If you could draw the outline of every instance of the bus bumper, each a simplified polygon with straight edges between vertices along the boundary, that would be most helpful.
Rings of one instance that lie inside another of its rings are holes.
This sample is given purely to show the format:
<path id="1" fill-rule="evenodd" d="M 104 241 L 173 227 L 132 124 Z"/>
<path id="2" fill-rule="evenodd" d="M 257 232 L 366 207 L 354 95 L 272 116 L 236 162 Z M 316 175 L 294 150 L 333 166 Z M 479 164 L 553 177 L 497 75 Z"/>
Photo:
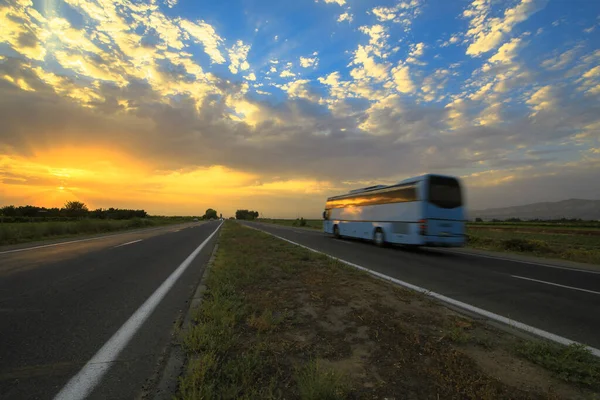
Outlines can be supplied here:
<path id="1" fill-rule="evenodd" d="M 466 240 L 466 235 L 454 235 L 452 236 L 425 236 L 425 246 L 434 247 L 464 247 Z"/>

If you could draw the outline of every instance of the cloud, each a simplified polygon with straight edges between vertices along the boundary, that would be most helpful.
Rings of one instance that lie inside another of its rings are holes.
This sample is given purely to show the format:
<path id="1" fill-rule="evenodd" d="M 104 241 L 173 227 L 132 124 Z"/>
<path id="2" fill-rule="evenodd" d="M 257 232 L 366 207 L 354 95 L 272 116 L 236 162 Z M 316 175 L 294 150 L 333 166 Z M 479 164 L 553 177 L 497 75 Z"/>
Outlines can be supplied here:
<path id="1" fill-rule="evenodd" d="M 389 37 L 386 28 L 382 25 L 377 24 L 369 27 L 367 26 L 362 26 L 358 29 L 369 36 L 369 50 L 379 57 L 385 57 L 383 51 L 388 47 L 386 41 Z"/>
<path id="2" fill-rule="evenodd" d="M 338 6 L 342 6 L 346 4 L 345 0 L 323 0 L 325 3 L 330 4 L 334 3 L 340 5 Z M 317 1 L 318 3 L 318 0 L 314 0 Z"/>
<path id="3" fill-rule="evenodd" d="M 204 47 L 204 51 L 210 58 L 212 62 L 220 64 L 224 63 L 225 59 L 218 48 L 223 44 L 223 39 L 218 35 L 213 27 L 204 21 L 199 21 L 196 23 L 186 20 L 181 20 L 180 25 L 197 43 L 201 43 Z"/>
<path id="4" fill-rule="evenodd" d="M 285 70 L 280 73 L 280 77 L 285 78 L 289 78 L 294 77 L 297 75 L 288 70 Z"/>
<path id="5" fill-rule="evenodd" d="M 242 40 L 238 40 L 231 48 L 228 52 L 230 60 L 229 70 L 236 75 L 239 70 L 245 70 L 249 69 L 249 65 L 246 59 L 251 47 L 250 45 L 245 45 Z"/>
<path id="6" fill-rule="evenodd" d="M 567 65 L 573 61 L 577 53 L 581 48 L 581 46 L 575 46 L 574 48 L 567 50 L 561 54 L 555 57 L 549 58 L 545 60 L 541 63 L 541 66 L 549 70 L 554 71 L 564 69 Z"/>
<path id="7" fill-rule="evenodd" d="M 447 47 L 453 44 L 455 44 L 459 42 L 460 40 L 460 38 L 458 34 L 454 34 L 446 41 L 441 44 L 441 47 Z"/>
<path id="8" fill-rule="evenodd" d="M 351 71 L 351 75 L 356 79 L 361 79 L 365 77 L 373 78 L 379 81 L 385 80 L 388 76 L 388 66 L 385 64 L 377 63 L 374 58 L 370 56 L 369 51 L 373 47 L 359 45 L 352 62 L 353 64 L 362 65 L 362 68 L 356 68 Z"/>
<path id="9" fill-rule="evenodd" d="M 416 87 L 412 80 L 411 80 L 409 67 L 406 65 L 400 65 L 392 69 L 392 74 L 394 82 L 398 91 L 404 93 L 412 93 L 416 91 Z"/>
<path id="10" fill-rule="evenodd" d="M 526 103 L 534 110 L 533 115 L 543 110 L 547 112 L 552 110 L 556 107 L 557 101 L 551 86 L 544 86 L 539 89 L 533 93 Z"/>
<path id="11" fill-rule="evenodd" d="M 316 57 L 302 57 L 301 55 L 300 60 L 300 64 L 303 68 L 316 67 L 318 64 L 318 58 Z"/>
<path id="12" fill-rule="evenodd" d="M 290 98 L 301 98 L 306 99 L 312 101 L 317 101 L 320 99 L 309 90 L 307 86 L 310 81 L 305 79 L 301 79 L 290 82 L 282 87 L 283 90 L 285 90 Z"/>
<path id="13" fill-rule="evenodd" d="M 476 101 L 482 100 L 485 94 L 489 92 L 493 85 L 492 81 L 482 86 L 477 92 L 473 93 L 469 96 L 470 99 Z"/>
<path id="14" fill-rule="evenodd" d="M 469 20 L 469 29 L 465 35 L 472 40 L 465 53 L 472 56 L 478 56 L 494 49 L 508 36 L 516 25 L 526 20 L 535 13 L 545 7 L 547 0 L 522 0 L 514 7 L 505 9 L 504 13 L 502 17 L 489 17 L 491 5 L 490 0 L 474 0 L 469 7 L 463 12 L 463 16 Z"/>
<path id="15" fill-rule="evenodd" d="M 418 61 L 419 57 L 423 56 L 425 47 L 426 47 L 424 43 L 420 42 L 421 43 L 412 44 L 410 47 L 410 52 L 408 57 L 405 61 L 413 64 L 426 65 L 426 63 Z"/>
<path id="16" fill-rule="evenodd" d="M 498 50 L 496 54 L 489 59 L 490 62 L 508 63 L 512 63 L 514 59 L 517 55 L 518 49 L 522 42 L 520 38 L 513 38 L 508 42 L 502 45 Z"/>
<path id="17" fill-rule="evenodd" d="M 66 0 L 77 19 L 58 14 L 43 16 L 25 2 L 13 3 L 0 11 L 0 121 L 0 176 L 7 199 L 48 199 L 35 191 L 55 192 L 61 178 L 79 198 L 111 207 L 117 201 L 151 205 L 152 210 L 164 210 L 168 204 L 180 211 L 198 207 L 198 199 L 232 207 L 254 207 L 289 212 L 289 199 L 307 194 L 301 205 L 307 214 L 322 207 L 322 200 L 331 192 L 342 192 L 362 182 L 391 182 L 426 171 L 463 175 L 468 183 L 469 204 L 518 202 L 512 190 L 527 198 L 598 194 L 598 189 L 584 184 L 597 176 L 597 139 L 600 128 L 600 73 L 597 68 L 600 52 L 583 43 L 581 53 L 565 56 L 567 42 L 550 43 L 562 51 L 532 56 L 522 49 L 530 41 L 534 47 L 544 38 L 513 34 L 517 17 L 488 10 L 480 24 L 491 26 L 494 18 L 512 29 L 498 31 L 502 39 L 490 48 L 478 62 L 445 57 L 432 63 L 433 43 L 416 33 L 410 47 L 401 33 L 420 7 L 416 2 L 402 2 L 369 17 L 377 23 L 360 27 L 359 41 L 345 53 L 328 48 L 327 63 L 314 64 L 317 79 L 304 78 L 294 64 L 276 61 L 275 56 L 293 59 L 303 53 L 272 53 L 257 61 L 261 69 L 249 66 L 250 45 L 221 35 L 226 25 L 169 16 L 180 7 L 163 14 L 164 1 L 141 3 Z M 533 69 L 537 57 L 547 61 L 548 71 Z M 466 34 L 467 46 L 476 45 L 480 36 Z M 127 194 L 115 200 L 107 196 L 113 189 Z M 448 38 L 449 44 L 462 43 L 462 33 Z M 406 51 L 406 60 L 398 60 L 396 47 Z M 555 153 L 543 153 L 548 147 L 566 149 Z M 262 83 L 264 67 L 272 80 Z M 229 72 L 240 74 L 243 79 L 231 79 Z M 436 68 L 420 68 L 426 60 Z M 395 15 L 381 21 L 385 11 Z M 302 58 L 310 60 L 318 58 L 314 53 Z M 538 194 L 538 184 L 549 185 L 544 189 Z M 53 173 L 70 174 L 69 180 Z M 478 16 L 467 13 L 470 21 Z"/>
<path id="18" fill-rule="evenodd" d="M 420 14 L 421 1 L 417 0 L 410 1 L 404 1 L 398 2 L 396 6 L 390 7 L 379 6 L 372 9 L 371 11 L 380 22 L 388 22 L 390 21 L 404 25 L 407 30 L 411 25 L 413 20 Z"/>
<path id="19" fill-rule="evenodd" d="M 340 23 L 344 21 L 352 22 L 354 17 L 353 16 L 351 13 L 345 12 L 341 14 L 340 14 L 337 20 L 337 22 L 341 22 Z"/>

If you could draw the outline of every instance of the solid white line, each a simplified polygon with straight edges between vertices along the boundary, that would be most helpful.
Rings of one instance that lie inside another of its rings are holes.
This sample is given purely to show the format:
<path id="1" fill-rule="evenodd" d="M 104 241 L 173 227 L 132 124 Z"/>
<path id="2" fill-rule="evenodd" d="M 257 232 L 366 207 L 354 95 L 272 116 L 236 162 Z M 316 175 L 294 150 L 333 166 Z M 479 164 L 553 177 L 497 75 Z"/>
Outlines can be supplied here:
<path id="1" fill-rule="evenodd" d="M 540 266 L 544 267 L 585 273 L 594 274 L 600 274 L 600 271 L 595 271 L 576 268 L 567 267 L 528 261 L 520 260 L 509 258 L 479 254 L 454 250 L 450 250 L 446 249 L 436 248 L 435 251 L 463 255 L 493 259 L 508 261 L 525 264 Z"/>
<path id="2" fill-rule="evenodd" d="M 144 233 L 160 229 L 165 227 L 158 227 L 139 231 L 141 230 L 131 231 L 126 231 L 118 233 L 90 238 L 76 240 L 51 244 L 37 246 L 11 250 L 4 251 L 0 251 L 0 254 L 5 254 L 33 250 L 43 248 L 52 247 L 76 243 L 89 241 L 102 239 L 121 235 L 125 234 L 136 233 Z"/>
<path id="3" fill-rule="evenodd" d="M 98 384 L 130 340 L 156 308 L 178 279 L 185 271 L 200 252 L 221 227 L 221 223 L 210 236 L 201 243 L 136 311 L 103 346 L 69 382 L 63 388 L 53 399 L 58 400 L 76 400 L 86 398 Z"/>
<path id="4" fill-rule="evenodd" d="M 132 244 L 139 242 L 143 241 L 141 240 L 143 239 L 139 239 L 137 240 L 136 240 L 125 243 L 115 246 L 112 248 L 116 248 Z"/>
<path id="5" fill-rule="evenodd" d="M 581 344 L 572 340 L 525 324 L 460 301 L 451 298 L 412 284 L 391 277 L 350 262 L 311 248 L 274 234 L 254 227 L 247 226 L 252 229 L 259 230 L 272 236 L 316 253 L 322 254 L 328 257 L 378 277 L 396 284 L 421 293 L 457 307 L 518 329 L 522 330 L 551 341 L 567 346 L 573 344 Z M 594 355 L 600 358 L 600 350 L 586 345 L 583 345 Z"/>
<path id="6" fill-rule="evenodd" d="M 433 251 L 455 254 L 494 259 L 513 262 L 532 265 L 540 266 L 550 268 L 565 270 L 569 271 L 593 274 L 600 274 L 600 271 L 596 271 L 569 267 L 565 267 L 554 265 L 536 262 L 514 259 L 510 258 L 472 253 L 464 251 L 456 250 L 452 250 L 441 248 L 434 248 Z M 294 232 L 299 233 L 313 233 L 310 231 L 299 231 L 293 230 Z M 286 230 L 287 227 L 279 225 L 278 227 Z"/>
<path id="7" fill-rule="evenodd" d="M 532 281 L 541 283 L 555 286 L 585 292 L 596 294 L 600 295 L 600 292 L 569 286 L 559 284 L 540 280 L 525 277 L 513 275 L 510 276 L 515 278 Z"/>

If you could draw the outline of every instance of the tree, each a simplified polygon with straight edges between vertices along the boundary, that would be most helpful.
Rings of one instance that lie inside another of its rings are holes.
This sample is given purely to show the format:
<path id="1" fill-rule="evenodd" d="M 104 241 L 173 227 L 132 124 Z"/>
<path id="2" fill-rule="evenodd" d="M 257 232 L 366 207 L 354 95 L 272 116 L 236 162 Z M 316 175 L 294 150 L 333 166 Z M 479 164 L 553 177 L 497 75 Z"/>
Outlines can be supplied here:
<path id="1" fill-rule="evenodd" d="M 210 219 L 212 218 L 217 219 L 217 215 L 218 215 L 217 211 L 211 208 L 207 209 L 205 214 L 203 218 L 206 219 Z"/>
<path id="2" fill-rule="evenodd" d="M 257 211 L 250 211 L 246 209 L 242 210 L 237 210 L 236 213 L 236 219 L 241 220 L 253 220 L 257 218 L 259 214 Z"/>
<path id="3" fill-rule="evenodd" d="M 75 217 L 79 218 L 84 216 L 88 213 L 88 209 L 86 205 L 82 202 L 76 201 L 69 201 L 65 203 L 64 209 L 67 216 L 71 217 Z"/>
<path id="4" fill-rule="evenodd" d="M 0 210 L 0 214 L 4 216 L 8 216 L 13 217 L 17 215 L 17 211 L 15 206 L 13 205 L 9 205 L 11 206 L 6 206 L 1 208 Z"/>
<path id="5" fill-rule="evenodd" d="M 475 217 L 475 222 L 483 222 L 482 218 L 478 218 L 480 217 L 476 218 Z"/>

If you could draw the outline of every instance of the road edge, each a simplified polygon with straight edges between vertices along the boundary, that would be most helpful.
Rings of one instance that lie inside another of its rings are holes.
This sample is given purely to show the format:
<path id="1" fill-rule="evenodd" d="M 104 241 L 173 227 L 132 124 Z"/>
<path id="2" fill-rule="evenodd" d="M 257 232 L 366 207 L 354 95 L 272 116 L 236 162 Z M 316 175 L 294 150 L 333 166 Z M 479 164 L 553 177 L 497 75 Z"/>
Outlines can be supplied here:
<path id="1" fill-rule="evenodd" d="M 244 224 L 245 227 L 262 232 L 276 238 L 308 250 L 315 253 L 321 254 L 356 269 L 361 270 L 375 277 L 396 285 L 418 292 L 437 301 L 454 310 L 469 316 L 476 315 L 484 321 L 496 327 L 509 329 L 512 333 L 521 332 L 526 335 L 530 335 L 538 338 L 566 346 L 574 344 L 577 345 L 582 345 L 595 356 L 600 358 L 600 349 L 595 348 L 578 342 L 508 318 L 472 305 L 429 290 L 369 269 L 304 245 L 285 238 L 264 230 Z"/>
<path id="2" fill-rule="evenodd" d="M 204 268 L 202 275 L 194 292 L 189 302 L 188 308 L 184 315 L 182 323 L 176 325 L 173 331 L 171 342 L 167 345 L 168 353 L 166 361 L 163 361 L 162 371 L 158 371 L 159 378 L 151 391 L 155 394 L 149 393 L 142 395 L 142 399 L 163 400 L 172 400 L 178 391 L 179 379 L 184 371 L 186 359 L 185 353 L 178 338 L 178 333 L 185 331 L 190 325 L 192 318 L 192 312 L 201 302 L 206 288 L 206 281 L 208 273 L 214 262 L 219 245 L 220 237 L 222 230 L 220 230 L 218 235 L 210 257 Z"/>

